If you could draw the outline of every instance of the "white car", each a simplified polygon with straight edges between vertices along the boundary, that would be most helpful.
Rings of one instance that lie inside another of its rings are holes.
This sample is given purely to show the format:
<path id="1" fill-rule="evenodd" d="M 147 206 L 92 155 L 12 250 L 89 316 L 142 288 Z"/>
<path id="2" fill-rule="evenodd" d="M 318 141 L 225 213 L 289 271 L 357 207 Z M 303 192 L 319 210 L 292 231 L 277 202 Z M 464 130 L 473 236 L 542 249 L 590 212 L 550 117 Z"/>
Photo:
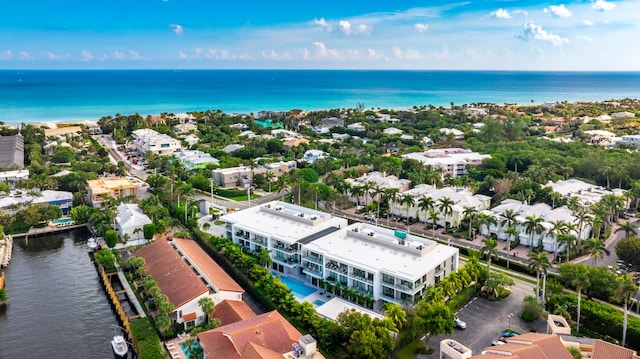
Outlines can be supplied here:
<path id="1" fill-rule="evenodd" d="M 461 329 L 465 329 L 466 327 L 466 323 L 458 318 L 457 316 L 454 320 L 455 324 L 456 327 Z"/>
<path id="2" fill-rule="evenodd" d="M 506 342 L 499 340 L 495 340 L 491 342 L 492 347 L 493 346 L 497 346 L 506 344 Z"/>
<path id="3" fill-rule="evenodd" d="M 366 214 L 365 216 L 364 214 L 364 219 L 371 221 L 375 221 L 376 219 L 376 217 L 372 214 Z"/>

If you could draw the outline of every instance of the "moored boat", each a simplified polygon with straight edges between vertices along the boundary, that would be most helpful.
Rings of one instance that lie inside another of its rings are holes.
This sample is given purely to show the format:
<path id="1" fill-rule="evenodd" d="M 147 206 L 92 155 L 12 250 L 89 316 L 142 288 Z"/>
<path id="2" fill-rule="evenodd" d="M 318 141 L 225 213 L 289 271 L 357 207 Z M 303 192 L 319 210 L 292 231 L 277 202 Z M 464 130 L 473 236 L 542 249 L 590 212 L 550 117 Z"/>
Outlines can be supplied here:
<path id="1" fill-rule="evenodd" d="M 111 342 L 112 348 L 114 353 L 117 358 L 126 358 L 128 353 L 128 346 L 124 336 L 116 334 L 113 338 Z"/>
<path id="2" fill-rule="evenodd" d="M 98 243 L 96 239 L 92 237 L 90 238 L 89 238 L 87 242 L 87 246 L 91 249 L 94 250 L 98 248 Z"/>

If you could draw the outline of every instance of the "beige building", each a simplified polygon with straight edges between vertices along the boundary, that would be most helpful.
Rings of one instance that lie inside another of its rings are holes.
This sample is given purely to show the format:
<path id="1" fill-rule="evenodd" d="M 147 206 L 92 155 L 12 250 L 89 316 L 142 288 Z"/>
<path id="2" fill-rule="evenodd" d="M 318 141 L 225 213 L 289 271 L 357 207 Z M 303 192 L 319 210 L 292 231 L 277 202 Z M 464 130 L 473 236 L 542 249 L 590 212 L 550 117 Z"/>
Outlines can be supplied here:
<path id="1" fill-rule="evenodd" d="M 91 206 L 95 207 L 102 208 L 102 204 L 107 197 L 111 197 L 117 199 L 131 195 L 139 196 L 139 193 L 144 193 L 148 187 L 146 183 L 134 177 L 114 177 L 107 177 L 94 180 L 88 180 L 88 201 Z"/>
<path id="2" fill-rule="evenodd" d="M 253 176 L 258 173 L 265 174 L 270 171 L 277 177 L 290 172 L 297 167 L 296 161 L 291 161 L 285 162 L 281 161 L 260 166 L 253 168 L 249 166 L 244 166 L 228 168 L 216 169 L 212 171 L 212 177 L 215 184 L 220 187 L 229 188 L 239 187 L 243 188 L 247 185 L 252 184 Z"/>
<path id="3" fill-rule="evenodd" d="M 133 142 L 139 154 L 143 156 L 148 151 L 158 155 L 167 155 L 181 150 L 181 142 L 165 134 L 161 134 L 153 130 L 144 128 L 132 132 L 132 136 L 135 140 Z"/>

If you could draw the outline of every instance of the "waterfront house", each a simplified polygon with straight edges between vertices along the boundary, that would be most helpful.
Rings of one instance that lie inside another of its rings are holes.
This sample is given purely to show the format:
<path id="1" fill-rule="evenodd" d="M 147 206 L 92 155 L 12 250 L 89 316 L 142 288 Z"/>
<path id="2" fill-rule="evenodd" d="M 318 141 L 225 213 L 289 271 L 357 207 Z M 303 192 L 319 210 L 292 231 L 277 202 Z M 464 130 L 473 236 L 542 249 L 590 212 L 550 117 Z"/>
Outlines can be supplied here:
<path id="1" fill-rule="evenodd" d="M 198 130 L 197 124 L 189 122 L 185 123 L 182 123 L 174 125 L 172 129 L 175 133 L 180 134 L 199 131 Z"/>
<path id="2" fill-rule="evenodd" d="M 30 173 L 28 169 L 23 169 L 19 170 L 9 171 L 0 172 L 0 182 L 8 183 L 10 187 L 14 187 L 17 182 L 21 180 L 27 180 L 29 177 L 29 173 Z"/>
<path id="3" fill-rule="evenodd" d="M 129 240 L 139 240 L 143 239 L 143 229 L 144 225 L 152 223 L 151 219 L 139 208 L 137 204 L 120 204 L 117 208 L 117 214 L 115 220 L 115 228 L 118 233 L 119 237 L 124 239 L 126 235 Z"/>
<path id="4" fill-rule="evenodd" d="M 17 191 L 12 192 L 11 195 L 0 198 L 0 209 L 9 213 L 15 213 L 21 209 L 29 206 L 33 204 L 41 204 L 58 206 L 61 210 L 63 215 L 68 215 L 73 205 L 73 193 L 65 191 L 44 190 L 35 195 L 29 193 L 25 193 Z"/>
<path id="5" fill-rule="evenodd" d="M 348 129 L 361 132 L 366 131 L 366 129 L 365 125 L 361 122 L 357 122 L 346 126 L 347 128 Z"/>
<path id="6" fill-rule="evenodd" d="M 317 345 L 315 339 L 309 335 L 303 335 L 280 314 L 276 311 L 273 311 L 197 334 L 198 340 L 203 349 L 205 359 L 286 359 L 290 358 L 321 359 L 325 358 L 317 350 Z"/>
<path id="7" fill-rule="evenodd" d="M 202 298 L 213 296 L 203 279 L 199 278 L 198 274 L 183 260 L 181 256 L 167 240 L 159 239 L 135 251 L 135 256 L 145 259 L 145 268 L 148 274 L 152 276 L 161 292 L 166 296 L 168 301 L 174 306 L 174 311 L 169 315 L 175 323 L 183 323 L 185 328 L 191 328 L 204 322 L 205 316 L 197 302 Z"/>
<path id="8" fill-rule="evenodd" d="M 140 198 L 148 189 L 148 184 L 134 177 L 119 177 L 111 176 L 87 181 L 88 191 L 87 196 L 89 205 L 95 207 L 102 208 L 103 203 L 106 198 L 111 197 L 115 199 L 119 199 L 126 196 L 132 195 Z"/>

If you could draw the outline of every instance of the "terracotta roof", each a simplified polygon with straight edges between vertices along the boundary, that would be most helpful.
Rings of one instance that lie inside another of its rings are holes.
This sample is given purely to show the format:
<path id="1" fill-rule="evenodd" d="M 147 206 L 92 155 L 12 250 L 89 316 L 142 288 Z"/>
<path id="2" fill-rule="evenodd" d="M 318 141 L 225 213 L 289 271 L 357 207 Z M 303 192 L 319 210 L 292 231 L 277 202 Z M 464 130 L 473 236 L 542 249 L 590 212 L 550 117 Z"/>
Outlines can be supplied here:
<path id="1" fill-rule="evenodd" d="M 188 239 L 174 238 L 173 240 L 176 244 L 191 260 L 203 273 L 220 291 L 227 291 L 244 293 L 244 289 L 239 285 L 194 241 Z"/>
<path id="2" fill-rule="evenodd" d="M 275 352 L 271 350 L 256 344 L 250 342 L 244 348 L 241 355 L 243 359 L 282 359 L 283 357 L 282 353 Z"/>
<path id="3" fill-rule="evenodd" d="M 242 301 L 228 300 L 224 300 L 215 306 L 214 318 L 215 317 L 220 321 L 220 325 L 222 326 L 240 321 L 251 318 L 257 316 L 254 312 L 246 303 Z"/>
<path id="4" fill-rule="evenodd" d="M 167 240 L 157 240 L 137 250 L 135 255 L 145 259 L 145 267 L 149 275 L 152 276 L 161 291 L 175 307 L 177 309 L 188 302 L 209 291 L 202 281 L 174 249 Z"/>
<path id="5" fill-rule="evenodd" d="M 591 359 L 634 359 L 635 351 L 628 349 L 596 338 L 594 344 Z"/>
<path id="6" fill-rule="evenodd" d="M 195 321 L 197 317 L 197 316 L 195 312 L 191 312 L 183 315 L 183 320 L 186 322 L 191 321 Z"/>
<path id="7" fill-rule="evenodd" d="M 513 337 L 507 339 L 507 344 L 485 348 L 488 354 L 472 356 L 471 358 L 480 359 L 493 359 L 495 358 L 506 359 L 572 359 L 573 358 L 557 336 L 548 334 L 534 333 L 529 333 Z"/>
<path id="8" fill-rule="evenodd" d="M 301 335 L 289 322 L 276 311 L 272 311 L 258 316 L 198 334 L 198 339 L 204 350 L 205 356 L 209 359 L 244 359 L 244 352 L 256 354 L 255 350 L 246 349 L 246 345 L 254 345 L 264 347 L 270 351 L 283 354 L 291 351 L 292 344 L 298 342 Z"/>

